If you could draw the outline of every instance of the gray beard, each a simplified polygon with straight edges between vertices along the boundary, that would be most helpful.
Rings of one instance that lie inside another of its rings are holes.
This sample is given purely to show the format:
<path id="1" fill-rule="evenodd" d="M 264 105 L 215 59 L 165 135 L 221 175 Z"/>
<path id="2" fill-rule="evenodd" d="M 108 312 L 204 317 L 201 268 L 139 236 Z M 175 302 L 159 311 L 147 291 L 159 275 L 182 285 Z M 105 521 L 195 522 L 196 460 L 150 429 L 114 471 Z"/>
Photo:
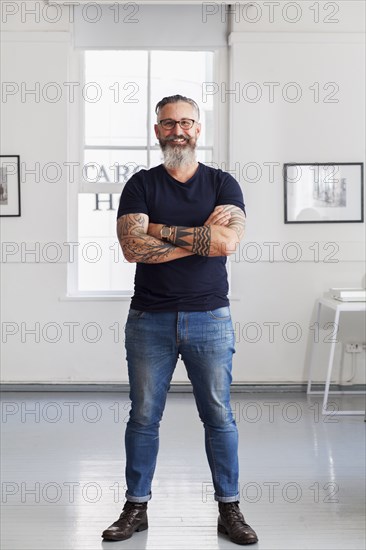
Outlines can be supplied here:
<path id="1" fill-rule="evenodd" d="M 189 143 L 185 146 L 171 146 L 166 144 L 162 147 L 162 151 L 164 160 L 164 165 L 169 169 L 175 169 L 187 167 L 195 163 L 196 161 L 196 157 L 195 146 L 192 147 Z"/>

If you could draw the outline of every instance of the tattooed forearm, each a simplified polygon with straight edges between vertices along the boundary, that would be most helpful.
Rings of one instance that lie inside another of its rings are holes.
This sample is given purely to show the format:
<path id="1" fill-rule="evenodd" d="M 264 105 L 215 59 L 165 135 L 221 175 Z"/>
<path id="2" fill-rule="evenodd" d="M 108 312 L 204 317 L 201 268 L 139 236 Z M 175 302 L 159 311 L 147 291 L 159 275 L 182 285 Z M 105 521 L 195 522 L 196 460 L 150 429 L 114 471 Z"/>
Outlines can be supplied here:
<path id="1" fill-rule="evenodd" d="M 195 255 L 209 256 L 211 240 L 211 229 L 209 226 L 195 227 L 190 228 L 179 226 L 175 226 L 173 229 L 172 234 L 169 240 L 171 242 L 176 246 L 189 248 Z"/>
<path id="2" fill-rule="evenodd" d="M 161 224 L 149 223 L 149 217 L 145 214 L 129 214 L 121 216 L 117 222 L 117 234 L 125 257 L 129 262 L 152 263 L 162 263 L 192 255 L 208 257 L 215 256 L 227 256 L 234 252 L 238 243 L 243 236 L 245 227 L 245 215 L 241 209 L 233 205 L 225 205 L 214 210 L 230 212 L 230 219 L 223 224 L 219 223 L 221 218 L 215 223 L 217 216 L 214 211 L 202 226 L 194 227 L 173 226 L 168 242 L 160 239 Z"/>
<path id="3" fill-rule="evenodd" d="M 211 238 L 211 228 L 208 226 L 204 226 L 200 227 L 195 227 L 194 230 L 193 240 L 192 247 L 192 252 L 197 255 L 208 256 L 210 252 Z"/>
<path id="4" fill-rule="evenodd" d="M 144 239 L 140 237 L 130 236 L 123 237 L 123 251 L 127 260 L 139 263 L 160 263 L 171 260 L 170 255 L 174 252 L 176 247 L 170 243 L 166 243 L 154 238 L 148 237 L 148 239 Z"/>
<path id="5" fill-rule="evenodd" d="M 207 256 L 225 256 L 229 255 L 235 251 L 237 245 L 244 235 L 245 225 L 245 215 L 242 209 L 233 205 L 223 205 L 215 208 L 203 226 L 195 227 L 175 226 L 171 227 L 171 234 L 168 240 L 175 245 L 190 251 L 196 255 Z M 222 215 L 229 212 L 229 217 Z M 156 232 L 156 227 L 151 230 Z"/>
<path id="6" fill-rule="evenodd" d="M 120 217 L 117 221 L 117 234 L 124 256 L 128 262 L 145 263 L 161 263 L 170 261 L 192 255 L 193 253 L 187 250 L 179 248 L 172 244 L 153 237 L 147 234 L 149 219 L 146 214 L 128 214 Z"/>
<path id="7" fill-rule="evenodd" d="M 117 222 L 117 234 L 120 241 L 122 237 L 130 235 L 137 235 L 142 233 L 146 233 L 147 222 L 146 221 L 147 216 L 142 214 L 128 214 L 120 217 Z"/>
<path id="8" fill-rule="evenodd" d="M 243 211 L 239 207 L 232 205 L 225 205 L 223 211 L 226 212 L 230 212 L 231 215 L 229 225 L 228 223 L 227 227 L 235 231 L 238 236 L 239 240 L 243 237 L 245 229 L 245 216 Z"/>

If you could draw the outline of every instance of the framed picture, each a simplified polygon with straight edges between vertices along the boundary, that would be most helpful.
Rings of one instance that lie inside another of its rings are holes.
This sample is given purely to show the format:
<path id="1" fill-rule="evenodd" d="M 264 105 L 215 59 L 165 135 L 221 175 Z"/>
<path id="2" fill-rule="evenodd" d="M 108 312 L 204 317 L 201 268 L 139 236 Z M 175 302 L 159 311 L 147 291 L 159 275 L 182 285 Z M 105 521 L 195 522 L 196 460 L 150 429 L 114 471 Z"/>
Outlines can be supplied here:
<path id="1" fill-rule="evenodd" d="M 20 188 L 20 159 L 19 155 L 0 155 L 0 217 L 15 217 L 21 215 Z"/>
<path id="2" fill-rule="evenodd" d="M 363 163 L 318 163 L 306 164 L 286 163 L 284 167 L 284 201 L 285 223 L 339 223 L 364 222 Z"/>

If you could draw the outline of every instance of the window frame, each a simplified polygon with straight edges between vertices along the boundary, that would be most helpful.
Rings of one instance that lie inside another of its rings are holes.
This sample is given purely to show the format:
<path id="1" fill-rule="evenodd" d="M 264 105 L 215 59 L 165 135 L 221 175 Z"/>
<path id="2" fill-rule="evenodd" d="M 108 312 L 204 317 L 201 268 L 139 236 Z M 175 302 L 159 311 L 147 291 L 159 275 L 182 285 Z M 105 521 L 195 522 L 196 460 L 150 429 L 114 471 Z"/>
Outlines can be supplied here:
<path id="1" fill-rule="evenodd" d="M 68 194 L 67 238 L 69 244 L 78 243 L 78 193 L 95 193 L 97 185 L 83 180 L 84 150 L 96 148 L 92 146 L 85 147 L 85 111 L 83 102 L 80 94 L 75 94 L 75 101 L 69 103 L 68 116 L 68 137 L 67 156 L 69 162 L 77 162 L 78 167 L 76 181 L 72 177 L 68 182 L 67 196 Z M 229 103 L 220 101 L 220 94 L 215 94 L 214 99 L 214 133 L 212 146 L 201 147 L 201 149 L 212 149 L 215 161 L 220 168 L 224 169 L 228 166 L 229 140 L 228 124 L 229 118 Z M 81 291 L 78 287 L 78 263 L 77 252 L 67 264 L 67 287 L 66 294 L 62 299 L 79 300 L 107 300 L 130 300 L 134 291 L 122 290 L 118 291 L 96 290 Z M 95 48 L 85 48 L 78 50 L 73 49 L 70 54 L 70 62 L 69 69 L 70 81 L 80 82 L 80 89 L 85 83 L 85 52 Z M 214 53 L 213 64 L 213 82 L 228 82 L 228 48 L 222 48 L 206 49 Z M 103 183 L 103 189 L 100 193 L 108 194 L 121 193 L 121 184 Z M 205 51 L 202 47 L 186 47 L 184 48 L 166 48 L 167 51 Z M 230 297 L 231 275 L 230 257 L 227 257 L 227 266 Z M 158 145 L 150 145 L 149 131 L 147 140 L 148 146 L 148 162 L 149 160 L 149 150 L 159 149 Z M 163 48 L 140 48 L 150 53 L 155 50 L 161 51 Z M 148 122 L 152 123 L 153 114 L 148 110 Z M 133 149 L 137 147 L 124 147 L 124 149 Z M 128 48 L 120 48 L 124 51 L 128 51 Z"/>

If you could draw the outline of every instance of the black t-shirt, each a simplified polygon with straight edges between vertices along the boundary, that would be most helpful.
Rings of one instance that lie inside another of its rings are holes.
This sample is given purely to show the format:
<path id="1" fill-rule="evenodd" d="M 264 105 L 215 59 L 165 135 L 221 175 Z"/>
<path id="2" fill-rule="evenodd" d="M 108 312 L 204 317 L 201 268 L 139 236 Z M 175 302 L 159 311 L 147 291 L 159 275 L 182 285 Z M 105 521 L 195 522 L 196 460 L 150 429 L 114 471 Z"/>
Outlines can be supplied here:
<path id="1" fill-rule="evenodd" d="M 140 213 L 147 214 L 151 223 L 191 227 L 202 226 L 216 206 L 228 204 L 237 206 L 245 212 L 242 192 L 238 183 L 230 174 L 200 163 L 197 171 L 187 182 L 182 183 L 170 176 L 163 165 L 146 170 L 141 170 L 132 176 L 125 186 L 121 195 L 117 218 L 125 214 Z M 227 297 L 228 287 L 225 256 L 211 257 L 193 255 L 167 262 L 154 264 L 136 263 L 134 295 L 131 302 L 131 307 L 138 310 L 155 311 L 206 311 L 229 305 L 229 301 Z"/>

